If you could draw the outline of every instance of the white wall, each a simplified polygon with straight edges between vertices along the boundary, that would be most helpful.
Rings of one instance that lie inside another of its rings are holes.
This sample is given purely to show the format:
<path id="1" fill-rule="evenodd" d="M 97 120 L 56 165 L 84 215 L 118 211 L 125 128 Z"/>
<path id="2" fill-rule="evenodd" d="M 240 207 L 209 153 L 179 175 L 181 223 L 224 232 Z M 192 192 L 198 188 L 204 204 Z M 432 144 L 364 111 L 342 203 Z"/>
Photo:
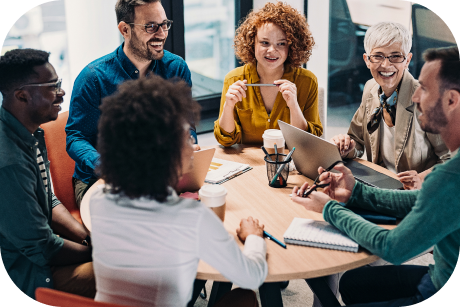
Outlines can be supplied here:
<path id="1" fill-rule="evenodd" d="M 318 80 L 318 86 L 324 88 L 325 93 L 324 98 L 324 112 L 323 135 L 326 135 L 327 127 L 327 105 L 328 101 L 327 97 L 328 89 L 328 68 L 329 24 L 329 1 L 321 0 L 308 0 L 308 14 L 307 18 L 313 37 L 315 41 L 315 45 L 310 59 L 307 64 L 307 68 L 315 74 Z"/>
<path id="2" fill-rule="evenodd" d="M 75 79 L 83 68 L 91 62 L 105 55 L 114 51 L 120 44 L 120 35 L 117 26 L 115 11 L 115 6 L 116 0 L 100 0 L 96 1 L 92 0 L 65 0 L 67 31 L 69 56 L 70 64 L 70 74 L 72 85 Z M 67 93 L 67 103 L 70 99 L 70 93 Z"/>

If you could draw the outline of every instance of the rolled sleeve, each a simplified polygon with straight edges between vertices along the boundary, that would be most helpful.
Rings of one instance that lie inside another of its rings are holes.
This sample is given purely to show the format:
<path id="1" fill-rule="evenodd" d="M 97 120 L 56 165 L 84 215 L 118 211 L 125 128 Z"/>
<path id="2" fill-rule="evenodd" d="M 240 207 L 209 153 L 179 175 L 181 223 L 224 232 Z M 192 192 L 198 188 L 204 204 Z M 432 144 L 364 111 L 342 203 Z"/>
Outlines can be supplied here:
<path id="1" fill-rule="evenodd" d="M 18 165 L 13 165 L 2 168 L 0 172 L 0 202 L 2 211 L 0 215 L 0 232 L 4 238 L 22 254 L 27 257 L 30 261 L 40 266 L 48 265 L 50 260 L 59 252 L 63 245 L 63 239 L 54 234 L 49 224 L 49 219 L 47 211 L 48 204 L 40 204 L 37 198 L 37 182 L 33 180 L 38 176 L 24 166 Z"/>

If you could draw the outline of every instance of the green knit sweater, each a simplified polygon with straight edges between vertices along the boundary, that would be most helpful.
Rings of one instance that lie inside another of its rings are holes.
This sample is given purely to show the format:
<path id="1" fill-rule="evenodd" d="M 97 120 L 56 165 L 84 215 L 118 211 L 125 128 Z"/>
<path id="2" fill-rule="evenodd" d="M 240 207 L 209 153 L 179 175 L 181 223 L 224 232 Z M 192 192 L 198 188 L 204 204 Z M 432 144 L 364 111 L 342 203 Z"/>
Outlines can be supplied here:
<path id="1" fill-rule="evenodd" d="M 438 290 L 445 284 L 452 274 L 458 260 L 460 244 L 460 195 L 458 191 L 460 187 L 460 154 L 458 154 L 447 162 L 438 166 L 426 177 L 421 190 L 415 191 L 386 190 L 369 187 L 357 182 L 347 206 L 353 206 L 395 216 L 402 219 L 401 223 L 393 230 L 387 230 L 365 220 L 341 205 L 336 201 L 329 201 L 323 209 L 324 219 L 348 235 L 366 249 L 385 260 L 397 265 L 402 263 L 434 246 L 433 252 L 435 264 L 430 266 L 429 271 L 433 283 Z"/>

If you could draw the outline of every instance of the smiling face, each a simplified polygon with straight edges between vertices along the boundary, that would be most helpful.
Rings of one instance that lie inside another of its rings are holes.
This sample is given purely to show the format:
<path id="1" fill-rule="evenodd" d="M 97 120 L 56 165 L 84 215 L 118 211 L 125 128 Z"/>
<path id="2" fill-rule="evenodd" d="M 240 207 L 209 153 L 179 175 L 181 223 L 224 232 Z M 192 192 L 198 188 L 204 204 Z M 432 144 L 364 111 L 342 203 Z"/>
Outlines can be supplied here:
<path id="1" fill-rule="evenodd" d="M 442 103 L 443 97 L 440 93 L 440 85 L 438 80 L 438 76 L 441 65 L 441 61 L 433 61 L 429 62 L 426 62 L 422 68 L 419 80 L 420 85 L 414 93 L 412 99 L 414 103 L 416 103 L 418 111 L 420 111 L 419 120 L 422 130 L 431 133 L 440 133 L 441 128 L 445 127 L 448 123 L 447 118 L 444 112 Z"/>
<path id="2" fill-rule="evenodd" d="M 28 92 L 28 99 L 26 111 L 30 122 L 37 126 L 50 121 L 56 120 L 62 104 L 65 93 L 63 89 L 56 95 L 56 88 L 52 86 L 27 86 L 22 89 Z M 37 84 L 55 82 L 59 79 L 53 67 L 49 62 L 45 64 L 40 66 L 35 66 L 34 71 L 38 74 L 29 79 L 28 84 Z"/>
<path id="3" fill-rule="evenodd" d="M 255 38 L 255 57 L 257 61 L 258 67 L 270 70 L 279 68 L 284 65 L 287 58 L 289 49 L 285 33 L 280 27 L 272 23 L 266 23 L 257 29 L 257 34 Z"/>
<path id="4" fill-rule="evenodd" d="M 394 43 L 387 46 L 372 49 L 369 55 L 365 54 L 363 56 L 367 66 L 370 70 L 373 77 L 381 87 L 387 97 L 391 96 L 399 84 L 403 76 L 405 70 L 408 66 L 412 56 L 412 52 L 406 55 L 404 53 L 400 43 Z M 381 55 L 386 56 L 395 55 L 400 54 L 405 55 L 406 59 L 401 63 L 391 63 L 387 57 L 381 63 L 372 63 L 367 57 L 371 55 Z"/>
<path id="5" fill-rule="evenodd" d="M 160 27 L 157 32 L 150 34 L 146 32 L 144 26 L 132 25 L 130 31 L 131 35 L 127 40 L 127 46 L 132 54 L 140 61 L 145 61 L 158 60 L 162 58 L 164 54 L 164 45 L 169 31 L 165 31 Z M 135 7 L 134 23 L 144 25 L 144 24 L 155 23 L 159 24 L 166 20 L 167 20 L 166 14 L 160 2 L 155 2 Z"/>

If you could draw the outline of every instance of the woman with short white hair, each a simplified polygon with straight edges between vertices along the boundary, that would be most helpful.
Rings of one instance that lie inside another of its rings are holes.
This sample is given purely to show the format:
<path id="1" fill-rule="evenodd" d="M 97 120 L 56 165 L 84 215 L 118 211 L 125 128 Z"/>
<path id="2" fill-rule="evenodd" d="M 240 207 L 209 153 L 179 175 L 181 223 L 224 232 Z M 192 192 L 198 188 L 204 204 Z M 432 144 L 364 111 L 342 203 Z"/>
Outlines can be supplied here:
<path id="1" fill-rule="evenodd" d="M 418 111 L 411 98 L 419 84 L 409 72 L 408 68 L 412 57 L 410 51 L 412 44 L 412 38 L 410 33 L 402 24 L 391 22 L 382 22 L 372 26 L 367 30 L 364 40 L 365 53 L 363 58 L 373 77 L 364 87 L 361 105 L 353 117 L 347 134 L 342 134 L 335 136 L 330 140 L 337 145 L 343 158 L 350 158 L 361 157 L 366 150 L 368 160 L 385 167 L 397 174 L 405 189 L 420 189 L 424 178 L 435 164 L 440 163 L 451 158 L 448 150 L 438 134 L 425 133 L 420 127 L 418 119 Z M 339 279 L 343 273 L 328 276 L 327 282 L 334 293 L 338 295 Z M 369 265 L 374 266 L 390 264 L 383 260 L 379 260 Z M 313 306 L 319 306 L 319 301 L 315 298 Z"/>
<path id="2" fill-rule="evenodd" d="M 420 189 L 424 178 L 435 164 L 442 162 L 450 158 L 448 150 L 439 135 L 424 132 L 420 127 L 418 117 L 414 115 L 419 112 L 416 108 L 411 98 L 419 84 L 409 72 L 408 68 L 412 57 L 410 51 L 412 44 L 412 38 L 410 33 L 402 24 L 391 22 L 382 22 L 372 26 L 367 30 L 364 40 L 365 53 L 363 58 L 373 77 L 365 84 L 361 104 L 353 118 L 347 134 L 342 134 L 335 136 L 330 140 L 338 146 L 342 158 L 350 158 L 361 157 L 366 150 L 368 160 L 385 167 L 397 174 L 405 189 Z"/>

